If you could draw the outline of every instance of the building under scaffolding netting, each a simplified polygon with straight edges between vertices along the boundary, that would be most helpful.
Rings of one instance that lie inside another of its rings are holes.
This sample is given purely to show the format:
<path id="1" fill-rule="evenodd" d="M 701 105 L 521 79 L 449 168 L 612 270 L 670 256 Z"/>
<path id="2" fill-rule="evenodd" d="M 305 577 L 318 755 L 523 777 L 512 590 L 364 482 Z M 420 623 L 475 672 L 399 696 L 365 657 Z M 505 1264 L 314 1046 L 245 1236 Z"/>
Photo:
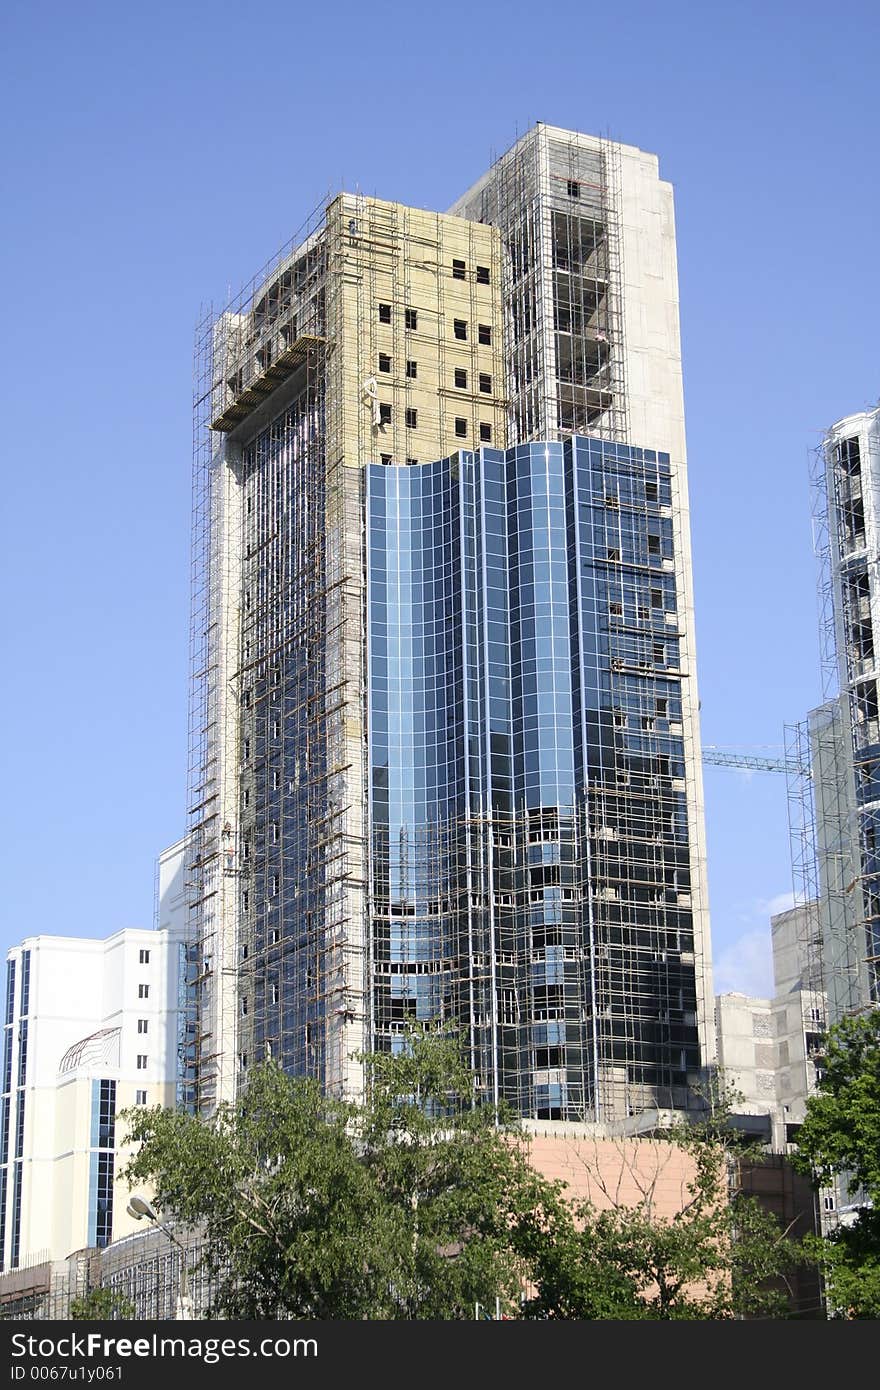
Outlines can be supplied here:
<path id="1" fill-rule="evenodd" d="M 684 1109 L 714 1051 L 672 197 L 651 154 L 539 125 L 444 215 L 349 193 L 328 198 L 297 239 L 222 314 L 207 313 L 198 336 L 194 480 L 193 677 L 190 760 L 190 1030 L 184 1092 L 188 1103 L 209 1111 L 267 1054 L 343 1096 L 363 1091 L 362 1051 L 402 1047 L 407 1028 L 442 1021 L 462 1029 L 480 1091 L 536 1118 L 620 1120 L 654 1108 Z"/>
<path id="2" fill-rule="evenodd" d="M 880 477 L 880 409 L 847 417 L 833 426 L 813 458 L 811 476 L 814 541 L 819 563 L 820 645 L 825 703 L 787 733 L 791 766 L 801 768 L 788 781 L 796 900 L 809 907 L 805 919 L 809 948 L 828 997 L 828 1023 L 880 1003 L 880 739 L 875 632 L 880 632 L 880 517 L 876 511 Z"/>

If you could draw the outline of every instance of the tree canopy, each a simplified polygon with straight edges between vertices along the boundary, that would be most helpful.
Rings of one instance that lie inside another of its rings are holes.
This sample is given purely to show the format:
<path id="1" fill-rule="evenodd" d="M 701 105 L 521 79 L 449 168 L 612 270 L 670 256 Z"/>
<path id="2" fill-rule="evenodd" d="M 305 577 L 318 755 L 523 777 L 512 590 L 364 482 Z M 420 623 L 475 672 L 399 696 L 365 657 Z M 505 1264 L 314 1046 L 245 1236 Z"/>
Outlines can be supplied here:
<path id="1" fill-rule="evenodd" d="M 112 1320 L 130 1320 L 134 1318 L 135 1310 L 129 1299 L 103 1285 L 97 1285 L 85 1293 L 72 1299 L 70 1304 L 69 1315 L 71 1320 L 103 1321 Z"/>
<path id="2" fill-rule="evenodd" d="M 838 1178 L 844 1192 L 855 1196 L 858 1209 L 829 1231 L 825 1239 L 810 1243 L 824 1273 L 831 1312 L 838 1317 L 880 1318 L 880 1009 L 846 1018 L 830 1029 L 824 1047 L 823 1070 L 817 1093 L 808 1100 L 805 1119 L 797 1135 L 798 1151 L 793 1161 L 800 1170 L 812 1175 L 817 1186 L 831 1186 Z"/>
<path id="3" fill-rule="evenodd" d="M 672 1219 L 659 1218 L 651 1189 L 639 1204 L 598 1210 L 541 1176 L 529 1163 L 528 1136 L 505 1108 L 481 1102 L 455 1036 L 412 1032 L 400 1053 L 366 1056 L 367 1100 L 358 1107 L 323 1096 L 315 1081 L 290 1078 L 272 1060 L 253 1070 L 237 1101 L 221 1105 L 211 1119 L 156 1108 L 127 1111 L 129 1136 L 137 1148 L 125 1171 L 130 1183 L 148 1183 L 164 1219 L 197 1229 L 213 1293 L 211 1315 L 244 1319 L 466 1319 L 480 1306 L 511 1316 L 564 1319 L 707 1318 L 780 1307 L 759 1285 L 789 1262 L 792 1252 L 777 1224 L 729 1187 L 730 1147 L 718 1122 L 677 1130 L 655 1140 L 659 1154 L 681 1144 L 693 1158 L 693 1175 L 683 1207 Z"/>
<path id="4" fill-rule="evenodd" d="M 221 1316 L 252 1319 L 292 1316 L 317 1319 L 472 1318 L 477 1303 L 515 1308 L 522 1265 L 511 1234 L 519 1210 L 536 1210 L 554 1191 L 529 1167 L 520 1135 L 494 1107 L 476 1103 L 470 1075 L 452 1038 L 415 1035 L 402 1055 L 378 1054 L 367 1059 L 370 1102 L 360 1109 L 323 1096 L 314 1081 L 288 1078 L 273 1061 L 256 1068 L 237 1102 L 221 1105 L 211 1120 L 159 1109 L 127 1112 L 131 1137 L 140 1147 L 126 1170 L 128 1178 L 151 1183 L 159 1210 L 175 1221 L 199 1228 L 215 1293 L 213 1311 Z"/>

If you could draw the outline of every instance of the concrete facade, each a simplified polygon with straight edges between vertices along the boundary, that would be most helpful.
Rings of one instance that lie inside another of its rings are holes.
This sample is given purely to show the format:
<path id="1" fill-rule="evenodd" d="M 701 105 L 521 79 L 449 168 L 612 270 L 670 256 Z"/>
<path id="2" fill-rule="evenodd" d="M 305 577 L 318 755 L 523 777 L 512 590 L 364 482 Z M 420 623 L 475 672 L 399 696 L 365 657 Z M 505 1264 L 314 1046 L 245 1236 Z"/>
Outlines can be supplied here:
<path id="1" fill-rule="evenodd" d="M 761 999 L 733 992 L 718 996 L 715 1004 L 718 1034 L 718 1060 L 726 1082 L 744 1096 L 734 1111 L 745 1116 L 766 1116 L 769 1123 L 768 1136 L 776 1153 L 785 1153 L 805 1115 L 806 1102 L 817 1086 L 816 1062 L 825 1004 L 824 994 L 813 987 L 815 980 L 806 941 L 814 917 L 812 905 L 788 910 L 771 918 L 775 992 L 772 999 Z"/>

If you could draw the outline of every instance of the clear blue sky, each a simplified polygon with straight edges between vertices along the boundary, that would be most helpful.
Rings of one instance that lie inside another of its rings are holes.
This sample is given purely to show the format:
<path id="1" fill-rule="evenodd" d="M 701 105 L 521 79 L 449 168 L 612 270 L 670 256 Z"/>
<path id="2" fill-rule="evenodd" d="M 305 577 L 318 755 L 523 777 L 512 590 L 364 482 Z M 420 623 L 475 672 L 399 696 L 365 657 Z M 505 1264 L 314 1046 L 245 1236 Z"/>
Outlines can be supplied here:
<path id="1" fill-rule="evenodd" d="M 4 405 L 3 948 L 36 931 L 96 935 L 152 921 L 154 857 L 182 831 L 185 808 L 192 334 L 202 303 L 222 301 L 288 238 L 331 185 L 442 210 L 534 120 L 595 132 L 656 152 L 676 197 L 703 731 L 706 743 L 770 745 L 818 699 L 815 584 L 806 479 L 808 453 L 828 423 L 879 398 L 877 0 L 695 3 L 535 4 L 336 4 L 72 3 L 8 0 L 3 27 Z M 791 889 L 783 778 L 705 769 L 717 984 L 767 987 L 767 909 Z"/>

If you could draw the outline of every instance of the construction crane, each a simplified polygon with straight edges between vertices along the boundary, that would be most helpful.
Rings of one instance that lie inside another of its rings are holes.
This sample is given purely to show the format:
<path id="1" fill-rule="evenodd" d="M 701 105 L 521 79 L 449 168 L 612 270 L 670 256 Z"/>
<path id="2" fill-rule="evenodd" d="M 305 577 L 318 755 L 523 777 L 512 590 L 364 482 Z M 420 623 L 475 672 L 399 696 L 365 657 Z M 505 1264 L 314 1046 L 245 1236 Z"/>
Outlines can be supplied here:
<path id="1" fill-rule="evenodd" d="M 813 772 L 809 765 L 802 764 L 795 758 L 783 754 L 779 756 L 769 756 L 711 745 L 704 745 L 702 749 L 702 760 L 704 764 L 779 773 L 787 773 L 811 777 Z"/>

